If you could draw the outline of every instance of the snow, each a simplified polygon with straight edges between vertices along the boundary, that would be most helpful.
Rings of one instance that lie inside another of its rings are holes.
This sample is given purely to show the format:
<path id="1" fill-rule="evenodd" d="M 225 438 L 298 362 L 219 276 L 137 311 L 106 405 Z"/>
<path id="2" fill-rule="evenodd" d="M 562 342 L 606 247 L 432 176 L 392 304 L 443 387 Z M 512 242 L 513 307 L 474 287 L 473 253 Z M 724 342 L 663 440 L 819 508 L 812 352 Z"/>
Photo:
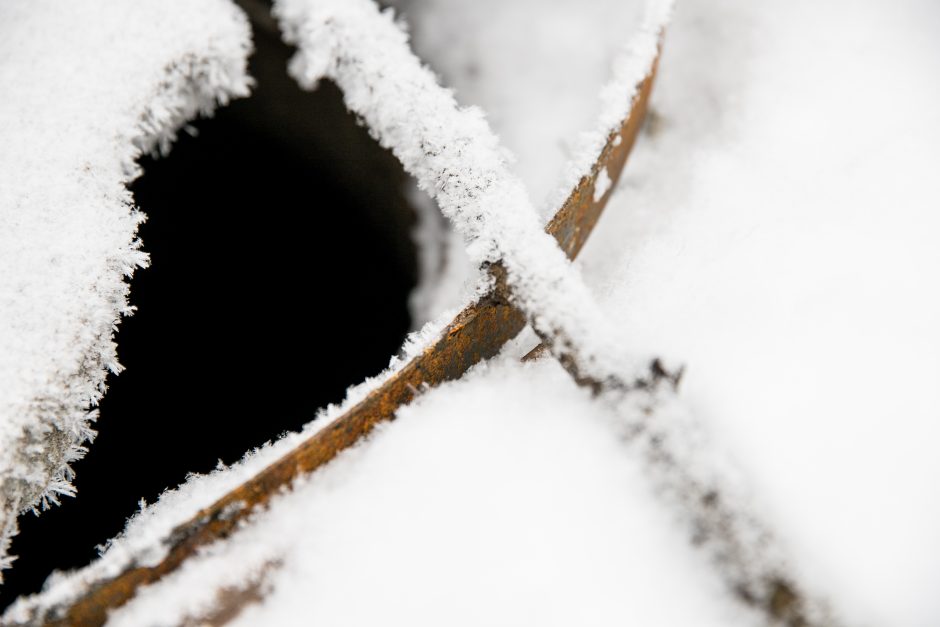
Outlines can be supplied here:
<path id="1" fill-rule="evenodd" d="M 106 372 L 119 372 L 112 336 L 121 315 L 129 314 L 126 277 L 148 261 L 134 235 L 144 216 L 135 210 L 125 185 L 138 174 L 134 159 L 143 152 L 166 148 L 179 127 L 198 114 L 209 114 L 217 103 L 248 93 L 245 63 L 250 46 L 247 20 L 229 1 L 207 0 L 197 7 L 185 1 L 86 4 L 31 1 L 4 1 L 0 7 L 0 82 L 6 93 L 0 103 L 0 255 L 0 525 L 0 566 L 8 564 L 5 554 L 20 510 L 46 506 L 61 494 L 72 495 L 70 463 L 81 457 L 93 435 L 94 405 L 103 393 Z"/>
<path id="2" fill-rule="evenodd" d="M 612 183 L 611 178 L 610 178 L 606 169 L 602 169 L 599 173 L 595 183 L 593 198 L 594 202 L 597 202 L 607 194 L 611 187 Z"/>
<path id="3" fill-rule="evenodd" d="M 939 269 L 936 165 L 940 160 L 940 93 L 935 4 L 912 2 L 752 2 L 687 0 L 680 5 L 668 35 L 659 81 L 653 97 L 654 117 L 582 258 L 582 269 L 611 316 L 630 331 L 636 350 L 658 350 L 687 364 L 681 396 L 733 452 L 806 577 L 831 593 L 836 606 L 856 624 L 937 625 L 940 616 L 935 587 L 940 579 L 940 458 L 936 455 L 940 337 L 936 327 L 940 306 L 934 291 Z"/>
<path id="4" fill-rule="evenodd" d="M 411 234 L 418 254 L 418 282 L 409 296 L 409 310 L 413 330 L 435 320 L 449 321 L 474 297 L 483 279 L 481 269 L 473 264 L 468 257 L 461 237 L 447 222 L 434 201 L 411 181 L 405 190 L 416 215 L 416 223 Z"/>
<path id="5" fill-rule="evenodd" d="M 257 577 L 262 564 L 273 564 L 263 578 L 269 592 L 262 605 L 249 605 L 234 624 L 302 624 L 357 625 L 387 623 L 478 625 L 605 625 L 640 621 L 646 625 L 725 625 L 743 619 L 731 600 L 716 602 L 715 582 L 687 548 L 684 532 L 650 496 L 641 466 L 613 427 L 617 420 L 551 361 L 522 366 L 506 361 L 480 367 L 460 381 L 431 390 L 368 439 L 283 497 L 224 544 L 217 545 L 179 571 L 147 589 L 112 617 L 110 625 L 172 625 L 185 616 L 201 617 L 215 600 L 215 586 L 240 586 Z"/>
<path id="6" fill-rule="evenodd" d="M 459 219 L 456 224 L 473 227 L 473 212 L 492 220 L 497 228 L 495 234 L 488 224 L 482 228 L 476 259 L 478 263 L 499 252 L 503 239 L 515 244 L 525 254 L 523 243 L 534 240 L 555 264 L 563 280 L 575 281 L 575 287 L 562 293 L 585 289 L 551 239 L 543 233 L 522 186 L 505 167 L 506 157 L 478 111 L 458 109 L 450 93 L 438 87 L 432 74 L 423 69 L 405 45 L 405 36 L 386 14 L 380 14 L 370 2 L 315 4 L 278 5 L 289 38 L 304 40 L 300 54 L 293 64 L 293 71 L 308 85 L 320 77 L 309 68 L 328 67 L 336 60 L 320 55 L 331 47 L 309 47 L 320 25 L 329 24 L 319 35 L 340 40 L 344 71 L 330 70 L 343 88 L 351 107 L 379 129 L 380 140 L 390 141 L 382 132 L 401 140 L 393 146 L 423 185 L 430 188 L 454 213 L 470 213 L 471 220 Z M 169 531 L 235 484 L 221 472 L 206 478 L 195 478 L 179 492 L 166 495 L 157 506 L 146 509 L 92 567 L 70 577 L 60 576 L 51 581 L 41 601 L 23 601 L 11 611 L 11 615 L 24 616 L 35 607 L 72 600 L 88 583 L 105 578 L 132 562 L 153 563 L 165 553 L 164 541 Z M 382 378 L 437 336 L 441 326 L 441 317 L 413 336 Z M 260 467 L 255 459 L 273 460 L 276 456 L 267 448 L 235 469 L 241 474 Z M 423 147 L 415 151 L 414 142 L 456 146 L 456 152 L 428 155 Z M 544 263 L 532 264 L 533 271 L 517 263 L 515 267 L 524 269 L 523 281 L 543 281 Z M 308 436 L 338 412 L 332 407 L 303 433 Z M 373 380 L 350 394 L 346 406 L 371 389 Z M 383 103 L 409 103 L 420 110 L 379 106 Z M 628 85 L 622 95 L 628 104 L 634 84 Z M 288 445 L 279 443 L 274 448 L 282 454 Z M 542 299 L 553 296 L 542 286 Z M 439 179 L 452 186 L 435 187 Z M 501 199 L 501 190 L 509 190 L 506 200 Z"/>

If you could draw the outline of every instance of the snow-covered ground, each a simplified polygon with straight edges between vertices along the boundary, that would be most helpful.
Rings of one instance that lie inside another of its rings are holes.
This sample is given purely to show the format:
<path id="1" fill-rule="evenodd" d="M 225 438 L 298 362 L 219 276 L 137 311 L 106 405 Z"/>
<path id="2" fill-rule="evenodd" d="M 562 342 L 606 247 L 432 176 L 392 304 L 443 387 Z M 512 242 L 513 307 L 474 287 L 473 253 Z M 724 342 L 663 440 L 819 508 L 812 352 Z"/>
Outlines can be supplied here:
<path id="1" fill-rule="evenodd" d="M 679 397 L 702 422 L 715 445 L 748 482 L 754 509 L 771 523 L 797 570 L 848 624 L 926 627 L 940 623 L 940 514 L 938 436 L 940 360 L 939 300 L 931 292 L 940 272 L 937 166 L 940 161 L 939 9 L 927 0 L 855 1 L 680 0 L 666 42 L 651 117 L 610 205 L 577 266 L 634 354 L 662 354 L 687 366 Z M 363 443 L 284 495 L 247 527 L 149 589 L 111 617 L 114 624 L 172 624 L 211 608 L 218 589 L 260 579 L 265 598 L 235 618 L 242 624 L 541 624 L 746 625 L 758 622 L 728 595 L 676 516 L 655 494 L 635 445 L 621 438 L 617 417 L 548 360 L 521 365 L 519 344 L 457 381 L 427 392 Z M 503 33 L 522 32 L 539 41 L 543 31 L 490 24 L 438 0 L 410 2 L 416 48 L 456 87 L 458 100 L 494 110 L 490 123 L 519 158 L 518 169 L 535 199 L 549 198 L 565 160 L 550 147 L 577 143 L 570 128 L 532 110 L 540 100 L 506 94 L 544 89 L 542 66 L 511 81 L 498 61 Z M 560 74 L 595 61 L 600 47 L 570 46 L 549 65 Z M 599 0 L 592 15 L 599 32 L 616 34 L 614 5 Z M 556 114 L 580 128 L 598 102 L 580 98 L 581 107 Z M 562 2 L 558 16 L 572 34 L 579 30 Z M 501 3 L 480 3 L 490 16 Z"/>

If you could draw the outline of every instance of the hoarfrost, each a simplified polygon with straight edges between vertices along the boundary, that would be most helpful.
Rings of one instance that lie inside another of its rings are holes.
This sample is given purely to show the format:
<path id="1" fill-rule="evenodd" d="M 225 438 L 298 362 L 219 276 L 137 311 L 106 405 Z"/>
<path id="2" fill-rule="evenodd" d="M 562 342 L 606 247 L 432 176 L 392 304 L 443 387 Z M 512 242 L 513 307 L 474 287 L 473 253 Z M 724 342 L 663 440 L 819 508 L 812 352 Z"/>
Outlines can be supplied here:
<path id="1" fill-rule="evenodd" d="M 198 5 L 182 1 L 102 2 L 95 4 L 13 0 L 0 4 L 0 84 L 6 88 L 0 104 L 0 266 L 0 456 L 0 567 L 9 564 L 6 552 L 20 510 L 45 507 L 72 493 L 70 463 L 82 457 L 94 434 L 95 405 L 105 389 L 106 374 L 120 372 L 112 336 L 120 317 L 134 311 L 127 301 L 127 277 L 148 261 L 134 235 L 144 216 L 136 211 L 125 185 L 139 174 L 135 159 L 143 152 L 166 149 L 180 126 L 200 114 L 209 115 L 217 103 L 247 94 L 250 83 L 244 71 L 250 46 L 248 21 L 229 1 L 209 0 Z"/>

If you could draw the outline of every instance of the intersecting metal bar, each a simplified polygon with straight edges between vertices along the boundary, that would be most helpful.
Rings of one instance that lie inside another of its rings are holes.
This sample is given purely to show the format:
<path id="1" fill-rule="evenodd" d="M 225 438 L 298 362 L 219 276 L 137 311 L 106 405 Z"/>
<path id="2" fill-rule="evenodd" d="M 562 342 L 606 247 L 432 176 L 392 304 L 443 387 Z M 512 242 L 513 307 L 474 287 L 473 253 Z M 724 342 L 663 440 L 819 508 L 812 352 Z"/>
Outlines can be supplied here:
<path id="1" fill-rule="evenodd" d="M 168 551 L 163 560 L 152 566 L 132 566 L 112 578 L 95 585 L 71 605 L 54 608 L 34 620 L 53 625 L 102 625 L 109 611 L 122 605 L 132 598 L 139 587 L 156 581 L 177 569 L 200 548 L 230 535 L 258 506 L 262 506 L 299 476 L 314 471 L 368 434 L 378 423 L 393 419 L 397 409 L 411 401 L 415 390 L 458 378 L 473 365 L 494 355 L 525 326 L 525 317 L 505 296 L 505 270 L 495 265 L 496 286 L 490 293 L 461 311 L 445 329 L 437 341 L 403 367 L 361 401 L 309 439 L 173 531 L 167 539 Z M 546 228 L 572 260 L 580 252 L 606 204 L 614 184 L 599 199 L 594 199 L 595 181 L 603 169 L 615 184 L 637 137 L 645 116 L 656 70 L 655 62 L 649 75 L 639 86 L 629 114 L 619 131 L 612 133 L 590 175 L 582 179 Z"/>

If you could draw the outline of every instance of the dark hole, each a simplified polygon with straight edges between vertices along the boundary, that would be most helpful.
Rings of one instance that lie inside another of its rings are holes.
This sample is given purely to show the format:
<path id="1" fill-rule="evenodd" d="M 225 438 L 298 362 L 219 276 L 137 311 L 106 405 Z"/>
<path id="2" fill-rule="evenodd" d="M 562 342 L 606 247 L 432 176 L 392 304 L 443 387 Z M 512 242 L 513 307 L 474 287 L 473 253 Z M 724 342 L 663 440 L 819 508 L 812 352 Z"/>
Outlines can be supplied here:
<path id="1" fill-rule="evenodd" d="M 97 439 L 85 459 L 76 464 L 78 496 L 38 517 L 23 515 L 11 552 L 19 557 L 0 590 L 4 608 L 19 594 L 36 592 L 52 570 L 81 567 L 97 555 L 96 547 L 119 532 L 142 498 L 152 502 L 164 489 L 178 485 L 189 472 L 209 472 L 219 461 L 234 462 L 247 450 L 311 420 L 319 407 L 342 400 L 346 387 L 382 370 L 410 327 L 405 301 L 416 279 L 415 251 L 409 236 L 413 216 L 402 196 L 404 176 L 395 160 L 376 145 L 345 110 L 338 89 L 326 83 L 313 93 L 302 92 L 285 73 L 289 52 L 272 33 L 256 30 L 251 72 L 258 82 L 252 97 L 232 103 L 211 119 L 197 122 L 198 137 L 182 136 L 165 159 L 143 159 L 145 174 L 132 186 L 137 202 L 149 217 L 140 232 L 153 266 L 134 275 L 131 298 L 138 314 L 122 322 L 118 335 L 119 356 L 127 371 L 109 380 L 110 388 L 101 405 Z"/>

